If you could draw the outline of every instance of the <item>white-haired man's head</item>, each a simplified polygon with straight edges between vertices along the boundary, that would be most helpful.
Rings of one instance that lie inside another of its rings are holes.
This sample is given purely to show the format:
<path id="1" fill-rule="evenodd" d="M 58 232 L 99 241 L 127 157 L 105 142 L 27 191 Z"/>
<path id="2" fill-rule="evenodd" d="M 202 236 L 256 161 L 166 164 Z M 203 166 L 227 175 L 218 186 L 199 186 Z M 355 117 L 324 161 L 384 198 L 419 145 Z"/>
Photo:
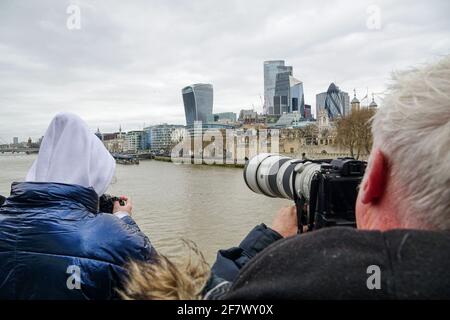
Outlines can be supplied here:
<path id="1" fill-rule="evenodd" d="M 450 229 L 450 55 L 437 62 L 437 63 L 395 74 L 382 105 L 373 118 L 372 127 L 374 145 L 367 170 L 360 189 L 357 204 L 357 220 L 359 228 L 380 229 L 405 228 L 419 228 Z"/>

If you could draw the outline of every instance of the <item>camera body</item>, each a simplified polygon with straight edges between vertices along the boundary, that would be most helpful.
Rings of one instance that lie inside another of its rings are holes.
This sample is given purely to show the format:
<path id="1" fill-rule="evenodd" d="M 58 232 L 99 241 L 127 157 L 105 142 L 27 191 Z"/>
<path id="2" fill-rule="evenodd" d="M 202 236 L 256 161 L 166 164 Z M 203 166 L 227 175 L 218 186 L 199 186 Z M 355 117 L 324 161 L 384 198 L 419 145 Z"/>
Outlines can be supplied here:
<path id="1" fill-rule="evenodd" d="M 123 200 L 122 201 L 119 197 L 108 195 L 110 194 L 103 194 L 99 199 L 99 212 L 108 213 L 113 213 L 114 203 L 115 201 L 119 201 L 120 204 L 123 205 L 125 204 Z"/>
<path id="2" fill-rule="evenodd" d="M 334 226 L 343 226 L 356 227 L 355 211 L 355 207 L 358 191 L 358 187 L 364 175 L 366 166 L 366 162 L 356 160 L 352 158 L 339 158 L 331 160 L 327 159 L 315 160 L 313 161 L 320 164 L 320 170 L 314 174 L 311 180 L 309 200 L 302 195 L 295 200 L 297 205 L 302 225 L 306 225 L 309 231 L 311 230 Z"/>
<path id="3" fill-rule="evenodd" d="M 291 199 L 296 203 L 300 233 L 306 225 L 308 231 L 333 226 L 356 226 L 355 207 L 357 195 L 357 189 L 364 175 L 366 162 L 348 158 L 309 160 L 292 159 L 288 157 L 272 154 L 260 154 L 248 161 L 244 169 L 244 179 L 248 187 L 255 192 L 271 197 L 277 197 Z"/>

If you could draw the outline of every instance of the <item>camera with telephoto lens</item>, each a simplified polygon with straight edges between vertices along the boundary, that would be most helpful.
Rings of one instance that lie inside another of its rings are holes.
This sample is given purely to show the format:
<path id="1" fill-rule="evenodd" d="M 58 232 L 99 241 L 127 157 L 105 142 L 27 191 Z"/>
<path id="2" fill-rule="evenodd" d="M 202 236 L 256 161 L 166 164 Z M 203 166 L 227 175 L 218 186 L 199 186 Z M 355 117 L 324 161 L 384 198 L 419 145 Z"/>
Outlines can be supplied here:
<path id="1" fill-rule="evenodd" d="M 299 232 L 303 232 L 305 225 L 307 231 L 333 226 L 356 226 L 355 209 L 358 187 L 363 177 L 367 163 L 350 158 L 307 160 L 294 159 L 281 155 L 264 153 L 256 156 L 246 163 L 244 170 L 244 179 L 248 187 L 254 192 L 271 197 L 285 198 L 294 200 L 297 208 L 297 213 Z"/>
<path id="2" fill-rule="evenodd" d="M 99 199 L 99 212 L 108 213 L 113 213 L 114 203 L 115 201 L 119 201 L 120 205 L 125 205 L 125 202 L 118 197 L 109 195 L 110 194 L 103 194 Z"/>

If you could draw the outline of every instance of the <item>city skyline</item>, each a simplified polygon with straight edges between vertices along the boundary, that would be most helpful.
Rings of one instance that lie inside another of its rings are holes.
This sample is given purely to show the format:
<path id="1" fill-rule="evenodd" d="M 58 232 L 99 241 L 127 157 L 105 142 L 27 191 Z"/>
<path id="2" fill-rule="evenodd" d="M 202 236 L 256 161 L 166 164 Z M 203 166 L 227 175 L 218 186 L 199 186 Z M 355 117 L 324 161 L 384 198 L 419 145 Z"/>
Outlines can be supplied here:
<path id="1" fill-rule="evenodd" d="M 210 83 L 214 85 L 214 113 L 231 112 L 254 108 L 261 113 L 264 96 L 263 62 L 267 60 L 284 60 L 295 69 L 295 76 L 304 84 L 305 104 L 311 105 L 315 115 L 315 97 L 333 82 L 344 91 L 351 93 L 356 88 L 359 99 L 366 95 L 366 88 L 375 93 L 384 91 L 391 72 L 439 58 L 450 51 L 450 21 L 446 18 L 450 7 L 449 2 L 436 0 L 425 3 L 419 1 L 391 3 L 387 1 L 377 1 L 381 19 L 380 25 L 371 26 L 368 21 L 371 17 L 371 1 L 354 2 L 342 1 L 333 6 L 323 3 L 285 1 L 281 7 L 278 2 L 231 1 L 221 2 L 221 11 L 213 1 L 183 2 L 141 1 L 131 4 L 119 2 L 100 3 L 89 1 L 77 1 L 81 14 L 80 30 L 69 30 L 66 25 L 68 3 L 46 0 L 38 3 L 2 1 L 0 5 L 0 72 L 3 80 L 0 84 L 0 108 L 2 120 L 0 128 L 0 143 L 11 142 L 14 136 L 24 141 L 30 136 L 34 140 L 42 136 L 52 117 L 58 112 L 69 111 L 79 114 L 94 130 L 98 127 L 104 132 L 117 131 L 119 126 L 128 131 L 162 123 L 184 124 L 185 116 L 180 89 L 192 83 Z"/>

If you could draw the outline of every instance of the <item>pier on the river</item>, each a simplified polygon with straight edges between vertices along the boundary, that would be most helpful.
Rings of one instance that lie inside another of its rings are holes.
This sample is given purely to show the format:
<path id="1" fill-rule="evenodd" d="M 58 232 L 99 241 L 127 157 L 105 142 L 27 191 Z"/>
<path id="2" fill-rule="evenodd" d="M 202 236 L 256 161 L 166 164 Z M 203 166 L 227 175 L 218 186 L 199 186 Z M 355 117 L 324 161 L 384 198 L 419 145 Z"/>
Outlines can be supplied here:
<path id="1" fill-rule="evenodd" d="M 6 148 L 0 148 L 0 152 L 1 154 L 8 153 L 22 153 L 31 154 L 35 154 L 39 152 L 39 148 L 21 147 L 8 147 Z"/>

